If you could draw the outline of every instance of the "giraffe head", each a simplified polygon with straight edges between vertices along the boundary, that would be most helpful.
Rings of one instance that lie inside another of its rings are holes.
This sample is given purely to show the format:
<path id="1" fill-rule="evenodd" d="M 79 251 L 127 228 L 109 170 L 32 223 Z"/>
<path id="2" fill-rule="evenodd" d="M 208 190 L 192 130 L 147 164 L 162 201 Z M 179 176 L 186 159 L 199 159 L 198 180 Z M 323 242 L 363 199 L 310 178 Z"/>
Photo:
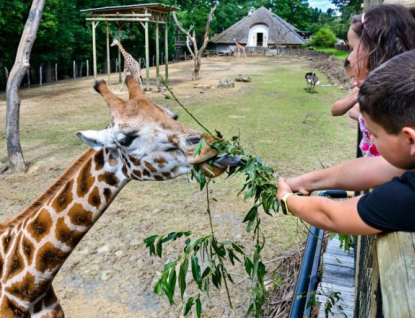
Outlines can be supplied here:
<path id="1" fill-rule="evenodd" d="M 103 80 L 96 82 L 94 87 L 97 92 L 103 96 L 110 109 L 112 119 L 108 127 L 102 130 L 91 130 L 76 132 L 77 136 L 86 142 L 89 146 L 98 151 L 105 148 L 114 164 L 121 163 L 124 175 L 131 179 L 144 180 L 164 180 L 171 179 L 189 172 L 192 164 L 202 164 L 216 156 L 217 152 L 208 146 L 197 157 L 193 157 L 194 149 L 204 134 L 191 129 L 176 121 L 177 115 L 167 109 L 153 103 L 143 93 L 136 80 L 129 76 L 125 79 L 129 92 L 129 100 L 123 100 L 114 95 Z M 212 176 L 218 175 L 226 169 L 224 165 L 229 164 L 222 161 L 218 168 L 213 170 Z M 205 136 L 209 144 L 209 136 Z"/>
<path id="2" fill-rule="evenodd" d="M 111 44 L 111 48 L 112 47 L 119 44 L 119 41 L 116 39 L 115 38 Z"/>

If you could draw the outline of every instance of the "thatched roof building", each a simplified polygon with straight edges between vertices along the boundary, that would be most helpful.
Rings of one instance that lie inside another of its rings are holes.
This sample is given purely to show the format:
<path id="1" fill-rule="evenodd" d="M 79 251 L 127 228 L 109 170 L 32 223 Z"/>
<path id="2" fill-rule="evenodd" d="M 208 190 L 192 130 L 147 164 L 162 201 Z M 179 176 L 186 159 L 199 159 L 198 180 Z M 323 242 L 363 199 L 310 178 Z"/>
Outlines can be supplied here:
<path id="1" fill-rule="evenodd" d="M 235 49 L 235 45 L 234 38 L 239 43 L 249 48 L 269 48 L 281 46 L 292 48 L 299 48 L 304 42 L 299 30 L 275 14 L 264 7 L 262 7 L 222 32 L 213 36 L 210 40 L 210 44 L 218 51 L 226 51 Z"/>

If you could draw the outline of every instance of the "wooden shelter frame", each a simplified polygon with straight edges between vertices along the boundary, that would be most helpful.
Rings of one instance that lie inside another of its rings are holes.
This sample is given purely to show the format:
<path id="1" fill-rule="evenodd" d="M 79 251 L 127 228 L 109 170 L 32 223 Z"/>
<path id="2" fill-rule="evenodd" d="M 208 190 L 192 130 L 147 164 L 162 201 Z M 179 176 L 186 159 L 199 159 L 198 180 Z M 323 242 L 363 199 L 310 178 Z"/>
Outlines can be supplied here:
<path id="1" fill-rule="evenodd" d="M 117 22 L 118 34 L 119 41 L 121 28 L 127 23 L 139 23 L 143 26 L 145 33 L 145 64 L 146 68 L 145 89 L 150 91 L 150 75 L 149 36 L 149 23 L 156 24 L 156 79 L 157 87 L 159 86 L 160 64 L 159 24 L 165 25 L 165 80 L 168 81 L 168 13 L 177 10 L 175 6 L 170 6 L 159 3 L 151 3 L 145 4 L 105 7 L 80 10 L 88 15 L 85 21 L 91 21 L 92 25 L 93 59 L 94 78 L 97 79 L 97 65 L 96 42 L 96 28 L 101 21 L 106 22 L 107 65 L 108 83 L 110 79 L 110 47 L 109 22 Z M 119 73 L 119 80 L 121 83 L 121 53 L 118 49 Z"/>

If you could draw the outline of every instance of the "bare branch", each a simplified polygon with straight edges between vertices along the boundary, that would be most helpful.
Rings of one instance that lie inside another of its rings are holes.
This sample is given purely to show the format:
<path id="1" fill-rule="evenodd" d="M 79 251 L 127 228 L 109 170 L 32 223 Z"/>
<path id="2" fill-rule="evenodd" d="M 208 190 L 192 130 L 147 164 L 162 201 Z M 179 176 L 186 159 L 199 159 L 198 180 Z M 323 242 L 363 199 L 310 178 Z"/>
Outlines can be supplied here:
<path id="1" fill-rule="evenodd" d="M 181 32 L 186 35 L 186 36 L 190 38 L 191 36 L 189 32 L 190 32 L 193 27 L 192 25 L 189 30 L 190 31 L 186 31 L 181 25 L 177 19 L 177 16 L 175 11 L 173 11 L 173 18 L 175 23 Z"/>
<path id="2" fill-rule="evenodd" d="M 207 21 L 206 30 L 204 38 L 204 42 L 201 48 L 200 49 L 201 54 L 205 49 L 208 43 L 209 38 L 210 24 L 212 20 L 213 16 L 214 13 L 217 7 L 217 5 L 215 5 L 211 10 Z"/>

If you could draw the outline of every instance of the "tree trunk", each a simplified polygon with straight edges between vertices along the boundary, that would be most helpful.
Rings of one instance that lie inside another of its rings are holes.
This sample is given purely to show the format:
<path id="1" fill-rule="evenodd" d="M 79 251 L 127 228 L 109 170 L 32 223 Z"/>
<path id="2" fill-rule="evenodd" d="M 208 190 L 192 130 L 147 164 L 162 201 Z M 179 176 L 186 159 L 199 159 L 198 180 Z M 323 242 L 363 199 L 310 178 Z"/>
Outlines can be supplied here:
<path id="1" fill-rule="evenodd" d="M 6 95 L 7 104 L 6 125 L 6 130 L 8 154 L 10 169 L 14 172 L 26 171 L 26 165 L 24 161 L 23 154 L 21 149 L 19 133 L 19 115 L 21 102 L 18 95 L 18 90 L 23 79 L 30 65 L 29 61 L 31 52 L 36 36 L 40 21 L 42 17 L 43 9 L 45 4 L 45 0 L 33 0 L 29 15 L 25 25 L 16 56 L 15 62 L 7 82 Z"/>
<path id="2" fill-rule="evenodd" d="M 195 56 L 194 61 L 194 69 L 192 73 L 192 80 L 199 80 L 199 73 L 201 66 L 201 56 L 199 55 L 200 56 Z"/>

